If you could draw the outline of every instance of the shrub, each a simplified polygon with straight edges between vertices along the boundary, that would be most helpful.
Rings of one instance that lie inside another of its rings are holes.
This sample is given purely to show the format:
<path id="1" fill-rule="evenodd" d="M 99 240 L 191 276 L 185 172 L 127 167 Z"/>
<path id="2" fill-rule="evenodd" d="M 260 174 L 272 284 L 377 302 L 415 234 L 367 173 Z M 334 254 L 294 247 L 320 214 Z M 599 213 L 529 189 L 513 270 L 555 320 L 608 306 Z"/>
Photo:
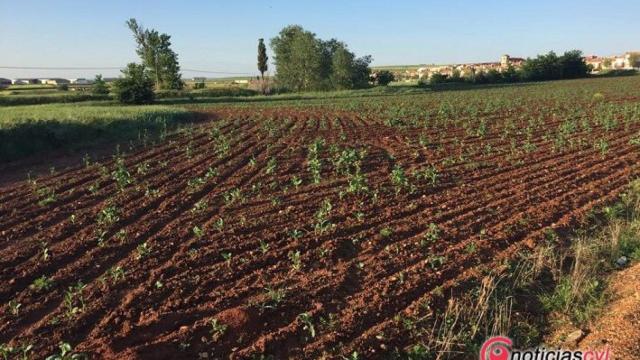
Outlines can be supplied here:
<path id="1" fill-rule="evenodd" d="M 391 82 L 395 80 L 394 74 L 387 70 L 379 71 L 376 75 L 376 83 L 377 85 L 386 86 Z"/>
<path id="2" fill-rule="evenodd" d="M 434 73 L 429 79 L 429 84 L 431 85 L 435 85 L 445 83 L 447 80 L 447 75 L 445 75 L 438 73 Z"/>
<path id="3" fill-rule="evenodd" d="M 145 66 L 140 64 L 131 63 L 128 64 L 126 69 L 122 70 L 124 77 L 115 81 L 114 86 L 114 91 L 119 102 L 126 104 L 147 104 L 153 102 L 155 94 L 154 93 L 154 83 L 145 70 Z"/>
<path id="4" fill-rule="evenodd" d="M 109 89 L 105 81 L 103 80 L 102 75 L 98 74 L 95 78 L 91 90 L 93 94 L 101 95 L 105 95 L 109 93 Z"/>
<path id="5" fill-rule="evenodd" d="M 56 85 L 56 89 L 60 91 L 68 91 L 69 89 L 69 85 L 65 83 L 61 83 Z"/>

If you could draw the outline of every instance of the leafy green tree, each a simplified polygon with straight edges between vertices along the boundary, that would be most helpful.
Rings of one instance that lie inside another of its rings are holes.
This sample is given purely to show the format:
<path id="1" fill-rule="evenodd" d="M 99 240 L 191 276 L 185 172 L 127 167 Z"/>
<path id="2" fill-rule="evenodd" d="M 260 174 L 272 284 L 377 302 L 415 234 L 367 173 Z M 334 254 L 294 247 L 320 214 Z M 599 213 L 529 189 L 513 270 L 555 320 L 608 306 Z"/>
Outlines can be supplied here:
<path id="1" fill-rule="evenodd" d="M 562 68 L 560 62 L 560 58 L 552 51 L 544 55 L 539 55 L 535 58 L 528 58 L 524 63 L 522 67 L 522 75 L 525 81 L 531 81 L 554 80 L 562 78 Z"/>
<path id="2" fill-rule="evenodd" d="M 271 39 L 271 46 L 273 50 L 277 73 L 276 77 L 280 86 L 296 91 L 311 90 L 319 89 L 321 85 L 322 53 L 319 42 L 313 33 L 307 31 L 297 25 L 294 25 L 286 27 L 280 31 L 279 35 Z"/>
<path id="3" fill-rule="evenodd" d="M 266 51 L 266 47 L 262 38 L 259 39 L 258 50 L 258 70 L 260 71 L 261 75 L 261 79 L 264 80 L 264 74 L 268 69 L 268 57 Z"/>
<path id="4" fill-rule="evenodd" d="M 95 78 L 91 89 L 92 93 L 99 95 L 104 95 L 109 94 L 109 89 L 101 74 L 97 74 Z"/>
<path id="5" fill-rule="evenodd" d="M 512 66 L 514 65 L 509 64 L 507 68 L 502 74 L 503 81 L 507 83 L 511 83 L 518 82 L 520 78 L 519 75 L 518 71 Z"/>
<path id="6" fill-rule="evenodd" d="M 452 72 L 452 74 L 448 80 L 449 82 L 456 83 L 464 82 L 464 79 L 461 74 L 460 70 L 456 69 L 455 68 Z"/>
<path id="7" fill-rule="evenodd" d="M 633 52 L 629 54 L 629 60 L 631 67 L 632 67 L 636 68 L 640 66 L 640 52 Z"/>
<path id="8" fill-rule="evenodd" d="M 356 88 L 364 88 L 369 86 L 369 81 L 371 74 L 371 70 L 370 65 L 372 61 L 372 57 L 370 55 L 366 55 L 355 59 L 353 67 L 352 79 L 353 87 Z"/>
<path id="9" fill-rule="evenodd" d="M 184 87 L 184 83 L 181 77 L 179 63 L 177 54 L 170 48 L 171 44 L 169 35 L 163 34 L 160 37 L 160 47 L 159 54 L 160 58 L 159 60 L 161 72 L 162 83 L 161 88 L 168 89 L 179 90 Z"/>
<path id="10" fill-rule="evenodd" d="M 333 88 L 340 90 L 353 88 L 353 76 L 355 55 L 342 46 L 335 50 L 332 56 L 332 69 L 330 77 Z"/>
<path id="11" fill-rule="evenodd" d="M 387 70 L 383 70 L 376 73 L 376 84 L 382 86 L 386 86 L 390 83 L 395 80 L 393 73 Z"/>
<path id="12" fill-rule="evenodd" d="M 153 102 L 154 98 L 154 82 L 143 64 L 129 63 L 125 69 L 122 72 L 124 76 L 116 80 L 114 84 L 114 92 L 119 102 L 126 104 L 147 104 Z"/>
<path id="13" fill-rule="evenodd" d="M 590 72 L 590 68 L 584 59 L 582 51 L 578 50 L 566 51 L 559 59 L 562 74 L 562 78 L 569 79 L 586 77 Z"/>
<path id="14" fill-rule="evenodd" d="M 483 71 L 479 71 L 475 73 L 474 74 L 472 79 L 474 84 L 484 84 L 488 83 L 488 78 L 485 72 Z"/>
<path id="15" fill-rule="evenodd" d="M 177 55 L 171 48 L 170 36 L 166 34 L 161 34 L 157 31 L 152 29 L 146 29 L 137 23 L 136 19 L 132 18 L 127 21 L 127 25 L 134 35 L 138 47 L 136 51 L 151 74 L 155 82 L 156 88 L 161 89 L 183 89 L 184 83 L 181 78 L 180 70 Z"/>
<path id="16" fill-rule="evenodd" d="M 438 73 L 435 73 L 431 75 L 429 79 L 429 84 L 432 85 L 436 85 L 441 84 L 447 82 L 447 75 L 442 74 Z"/>
<path id="17" fill-rule="evenodd" d="M 334 88 L 342 89 L 367 86 L 370 73 L 369 65 L 371 61 L 371 57 L 356 58 L 354 54 L 350 52 L 345 44 L 335 39 L 324 41 L 317 38 L 315 34 L 308 31 L 297 25 L 291 25 L 282 29 L 278 35 L 271 40 L 271 46 L 273 50 L 276 69 L 276 78 L 280 86 L 296 91 L 323 90 Z"/>
<path id="18" fill-rule="evenodd" d="M 566 51 L 562 56 L 558 56 L 552 51 L 547 54 L 539 55 L 535 58 L 528 58 L 523 65 L 521 72 L 524 81 L 539 81 L 578 78 L 588 76 L 590 69 L 584 59 L 581 51 L 578 50 Z"/>
<path id="19" fill-rule="evenodd" d="M 495 83 L 499 83 L 503 81 L 503 77 L 501 73 L 495 69 L 489 69 L 491 70 L 487 71 L 485 75 L 486 83 L 492 84 Z"/>

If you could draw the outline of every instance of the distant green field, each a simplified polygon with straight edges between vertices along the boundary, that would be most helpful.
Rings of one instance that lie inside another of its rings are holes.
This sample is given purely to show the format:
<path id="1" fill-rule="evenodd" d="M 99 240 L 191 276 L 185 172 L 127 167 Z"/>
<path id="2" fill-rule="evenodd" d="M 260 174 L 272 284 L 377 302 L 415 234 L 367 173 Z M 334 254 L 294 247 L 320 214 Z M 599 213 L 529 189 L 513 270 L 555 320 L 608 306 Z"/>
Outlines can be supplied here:
<path id="1" fill-rule="evenodd" d="M 381 109 L 381 111 L 393 111 L 395 116 L 406 117 L 413 114 L 405 109 L 406 105 L 425 97 L 444 104 L 465 103 L 474 95 L 491 93 L 498 100 L 521 93 L 544 95 L 545 91 L 530 92 L 534 89 L 559 89 L 563 91 L 571 90 L 574 97 L 581 90 L 586 98 L 591 99 L 597 91 L 606 97 L 616 95 L 604 93 L 602 89 L 611 89 L 617 86 L 636 84 L 639 77 L 633 76 L 614 79 L 587 79 L 564 81 L 529 83 L 476 85 L 470 84 L 444 84 L 425 88 L 405 83 L 354 90 L 287 93 L 266 96 L 238 87 L 212 87 L 204 89 L 162 92 L 158 93 L 156 105 L 134 106 L 122 106 L 112 100 L 87 101 L 64 104 L 60 103 L 39 105 L 0 106 L 0 161 L 12 160 L 38 152 L 61 148 L 82 148 L 89 144 L 126 141 L 135 139 L 140 135 L 146 133 L 153 136 L 193 119 L 192 110 L 214 107 L 245 106 L 285 106 L 289 107 L 326 106 L 355 110 L 360 108 L 362 104 L 395 101 L 399 103 L 397 108 Z M 0 96 L 0 100 L 18 98 L 49 102 L 59 98 L 63 101 L 78 100 L 82 93 L 62 92 L 60 94 Z M 459 106 L 447 105 L 455 110 Z"/>
<path id="2" fill-rule="evenodd" d="M 372 71 L 382 70 L 395 71 L 402 71 L 416 69 L 426 66 L 428 66 L 424 64 L 419 64 L 421 65 L 397 65 L 379 66 L 375 66 L 371 67 Z"/>
<path id="3" fill-rule="evenodd" d="M 56 149 L 73 149 L 108 141 L 125 141 L 143 136 L 153 136 L 169 130 L 178 124 L 192 119 L 192 114 L 183 108 L 158 105 L 142 106 L 123 106 L 108 104 L 84 103 L 86 104 L 55 104 L 0 107 L 0 161 L 8 161 L 39 152 Z"/>
<path id="4" fill-rule="evenodd" d="M 242 84 L 234 84 L 235 81 L 239 81 L 250 80 L 254 79 L 256 77 L 248 76 L 237 76 L 233 77 L 209 78 L 205 80 L 206 87 L 213 86 L 221 86 L 219 85 L 228 86 L 233 86 L 244 85 Z M 187 86 L 193 85 L 195 82 L 192 77 L 184 80 Z"/>

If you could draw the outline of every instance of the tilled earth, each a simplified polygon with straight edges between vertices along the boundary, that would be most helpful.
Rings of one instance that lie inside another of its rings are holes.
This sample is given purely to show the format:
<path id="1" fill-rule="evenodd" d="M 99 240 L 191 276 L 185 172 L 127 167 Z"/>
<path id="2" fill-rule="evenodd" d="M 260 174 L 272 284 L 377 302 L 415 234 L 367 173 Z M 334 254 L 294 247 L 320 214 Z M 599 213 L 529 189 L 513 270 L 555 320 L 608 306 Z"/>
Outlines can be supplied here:
<path id="1" fill-rule="evenodd" d="M 629 141 L 640 131 L 637 121 L 608 132 L 596 125 L 589 134 L 577 129 L 567 139 L 605 139 L 606 151 L 589 143 L 557 150 L 544 131 L 561 123 L 557 118 L 546 118 L 543 126 L 527 135 L 530 148 L 526 152 L 496 131 L 480 136 L 453 124 L 442 131 L 391 126 L 375 116 L 336 110 L 277 108 L 212 110 L 209 120 L 148 147 L 0 188 L 0 342 L 20 346 L 33 345 L 31 352 L 38 359 L 56 352 L 61 341 L 94 358 L 258 358 L 265 354 L 277 358 L 337 358 L 358 352 L 362 358 L 384 358 L 387 351 L 412 345 L 410 331 L 397 321 L 398 315 L 409 316 L 431 300 L 436 311 L 444 306 L 436 297 L 464 290 L 463 282 L 540 241 L 548 230 L 566 227 L 583 218 L 593 207 L 612 201 L 639 172 L 640 150 Z M 506 114 L 494 113 L 486 116 L 500 120 Z"/>

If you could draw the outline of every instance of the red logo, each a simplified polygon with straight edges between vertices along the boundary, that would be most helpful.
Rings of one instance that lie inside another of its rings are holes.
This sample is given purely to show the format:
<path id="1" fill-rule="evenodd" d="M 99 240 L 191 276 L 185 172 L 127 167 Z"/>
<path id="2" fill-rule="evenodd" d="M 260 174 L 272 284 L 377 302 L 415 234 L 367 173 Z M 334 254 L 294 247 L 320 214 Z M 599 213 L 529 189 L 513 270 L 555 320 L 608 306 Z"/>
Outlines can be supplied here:
<path id="1" fill-rule="evenodd" d="M 480 360 L 509 360 L 510 355 L 511 351 L 512 341 L 509 337 L 497 336 L 487 339 L 483 344 L 480 351 L 479 356 Z"/>

